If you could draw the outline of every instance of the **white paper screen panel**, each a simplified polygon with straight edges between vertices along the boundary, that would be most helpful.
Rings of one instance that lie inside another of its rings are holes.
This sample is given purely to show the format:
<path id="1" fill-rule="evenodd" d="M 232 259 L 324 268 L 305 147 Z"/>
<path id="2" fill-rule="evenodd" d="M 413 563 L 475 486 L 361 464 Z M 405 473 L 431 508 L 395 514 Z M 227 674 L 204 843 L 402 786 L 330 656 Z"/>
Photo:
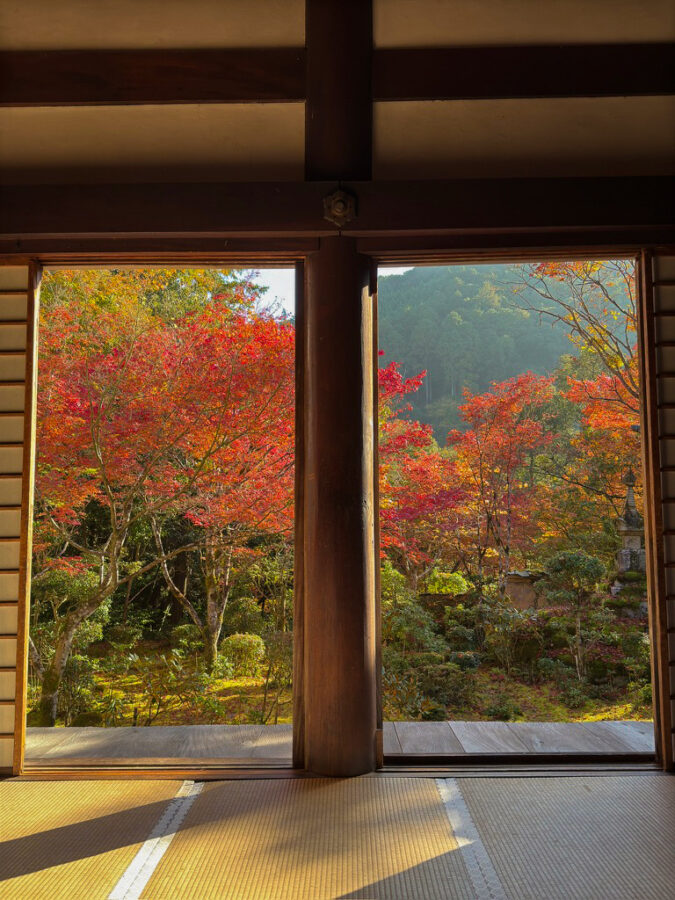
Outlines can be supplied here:
<path id="1" fill-rule="evenodd" d="M 12 667 L 16 665 L 17 642 L 16 637 L 10 636 L 0 636 L 0 668 L 5 667 Z"/>
<path id="2" fill-rule="evenodd" d="M 0 352 L 5 352 L 18 353 L 26 350 L 26 325 L 12 320 L 6 320 L 0 329 Z"/>
<path id="3" fill-rule="evenodd" d="M 30 274 L 27 266 L 0 266 L 0 702 L 0 769 L 13 766 L 15 693 L 16 687 L 18 613 L 23 453 L 23 430 L 26 388 L 26 340 L 29 282 Z"/>
<path id="4" fill-rule="evenodd" d="M 654 266 L 654 277 L 656 281 L 671 281 L 675 282 L 675 256 L 670 256 L 668 257 L 655 257 L 653 262 Z"/>
<path id="5" fill-rule="evenodd" d="M 655 335 L 657 345 L 656 350 L 657 400 L 659 406 L 659 454 L 662 471 L 661 484 L 663 507 L 663 524 L 665 533 L 663 549 L 666 568 L 667 616 L 670 689 L 671 700 L 675 699 L 675 284 L 667 283 L 675 280 L 675 255 L 661 255 L 653 257 L 654 307 L 657 313 Z M 671 726 L 675 719 L 675 705 L 671 705 Z M 673 738 L 673 749 L 675 753 L 675 732 Z"/>
<path id="6" fill-rule="evenodd" d="M 15 705 L 13 704 L 9 704 L 7 705 L 0 705 L 0 733 L 7 734 L 13 730 Z"/>
<path id="7" fill-rule="evenodd" d="M 18 574 L 10 573 L 4 573 L 0 572 L 0 603 L 5 603 L 14 605 L 17 602 L 19 585 Z"/>
<path id="8" fill-rule="evenodd" d="M 248 47 L 281 46 L 304 46 L 304 0 L 189 0 L 91 0 L 7 0 L 0 7 L 0 49 L 52 49 Z"/>
<path id="9" fill-rule="evenodd" d="M 16 681 L 15 673 L 13 672 L 0 671 L 0 700 L 14 700 Z"/>
<path id="10" fill-rule="evenodd" d="M 23 438 L 23 427 L 24 419 L 23 415 L 6 414 L 6 416 L 0 416 L 0 440 L 4 443 L 14 442 L 17 443 L 21 442 Z"/>
<path id="11" fill-rule="evenodd" d="M 553 177 L 655 175 L 675 174 L 675 96 L 625 97 L 379 102 L 374 104 L 374 170 L 376 179 L 504 177 Z"/>
<path id="12" fill-rule="evenodd" d="M 14 741 L 12 737 L 0 736 L 0 769 L 4 768 L 8 768 L 12 766 L 13 758 Z"/>
<path id="13" fill-rule="evenodd" d="M 377 47 L 590 43 L 649 42 L 673 40 L 675 35 L 675 4 L 668 0 L 612 0 L 610 10 L 607 2 L 583 0 L 431 0 L 374 0 L 374 39 Z"/>
<path id="14" fill-rule="evenodd" d="M 22 446 L 7 446 L 0 443 L 0 471 L 11 473 L 21 473 L 23 461 L 23 450 Z M 0 532 L 0 537 L 3 535 Z"/>
<path id="15" fill-rule="evenodd" d="M 5 293 L 0 293 L 0 307 L 2 310 L 3 319 L 12 321 L 25 322 L 27 315 L 27 294 L 19 294 L 17 295 Z"/>
<path id="16" fill-rule="evenodd" d="M 15 634 L 17 630 L 18 618 L 17 610 L 16 606 L 9 606 L 0 605 L 0 634 L 7 634 L 11 635 Z"/>

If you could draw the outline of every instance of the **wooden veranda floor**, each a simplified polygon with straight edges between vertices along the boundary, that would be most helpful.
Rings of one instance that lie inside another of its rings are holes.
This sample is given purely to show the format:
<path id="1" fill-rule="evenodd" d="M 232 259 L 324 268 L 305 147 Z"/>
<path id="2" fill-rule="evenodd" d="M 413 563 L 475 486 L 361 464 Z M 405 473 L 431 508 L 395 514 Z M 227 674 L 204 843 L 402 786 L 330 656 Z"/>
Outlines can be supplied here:
<path id="1" fill-rule="evenodd" d="M 212 764 L 234 760 L 253 760 L 257 763 L 287 765 L 291 758 L 292 725 L 196 725 L 123 728 L 27 728 L 26 757 L 30 765 L 53 765 L 59 762 L 82 765 L 109 760 L 133 759 L 158 764 L 183 760 L 205 760 Z M 537 754 L 654 754 L 653 723 L 648 721 L 607 721 L 575 723 L 433 722 L 406 722 L 384 723 L 384 755 Z"/>

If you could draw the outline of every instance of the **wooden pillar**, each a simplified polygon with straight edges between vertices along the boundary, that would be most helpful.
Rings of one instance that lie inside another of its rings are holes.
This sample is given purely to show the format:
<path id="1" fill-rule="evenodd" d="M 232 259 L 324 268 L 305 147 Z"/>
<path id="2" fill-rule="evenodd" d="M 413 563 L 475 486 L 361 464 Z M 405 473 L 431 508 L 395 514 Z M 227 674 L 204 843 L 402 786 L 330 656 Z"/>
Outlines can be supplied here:
<path id="1" fill-rule="evenodd" d="M 304 767 L 318 774 L 347 777 L 374 770 L 376 763 L 376 661 L 374 489 L 373 456 L 373 316 L 369 259 L 357 253 L 354 239 L 338 236 L 322 238 L 319 251 L 309 257 L 306 267 L 305 315 L 306 319 L 305 388 L 304 553 Z"/>

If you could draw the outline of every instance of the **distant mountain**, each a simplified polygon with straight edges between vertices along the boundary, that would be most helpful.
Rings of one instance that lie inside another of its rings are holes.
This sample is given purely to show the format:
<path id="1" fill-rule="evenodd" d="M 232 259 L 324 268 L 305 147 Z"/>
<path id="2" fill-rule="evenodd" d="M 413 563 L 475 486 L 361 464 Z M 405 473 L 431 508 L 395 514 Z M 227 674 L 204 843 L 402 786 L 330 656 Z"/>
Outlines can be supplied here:
<path id="1" fill-rule="evenodd" d="M 464 387 L 475 393 L 488 390 L 491 382 L 503 380 L 528 370 L 541 374 L 552 372 L 557 367 L 560 355 L 574 351 L 564 328 L 518 307 L 519 299 L 508 282 L 518 281 L 514 265 L 418 267 L 402 274 L 380 277 L 378 284 L 379 345 L 384 354 L 381 358 L 382 365 L 396 359 L 407 377 L 426 369 L 427 376 L 421 390 L 410 397 L 415 418 L 432 425 L 438 442 L 444 443 L 448 429 L 462 426 L 457 410 Z"/>

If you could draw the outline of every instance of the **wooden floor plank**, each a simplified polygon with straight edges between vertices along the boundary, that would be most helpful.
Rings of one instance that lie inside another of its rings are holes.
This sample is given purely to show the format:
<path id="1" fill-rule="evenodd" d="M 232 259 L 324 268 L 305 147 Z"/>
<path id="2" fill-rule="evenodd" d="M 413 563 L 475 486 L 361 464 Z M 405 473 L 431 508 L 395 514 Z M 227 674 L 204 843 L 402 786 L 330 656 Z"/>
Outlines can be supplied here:
<path id="1" fill-rule="evenodd" d="M 204 725 L 185 728 L 183 738 L 181 742 L 181 753 L 177 755 L 195 759 L 207 759 L 215 757 L 248 757 L 253 756 L 253 751 L 265 726 L 255 725 L 233 726 L 221 725 Z M 175 755 L 170 749 L 163 755 L 170 756 Z"/>
<path id="2" fill-rule="evenodd" d="M 255 758 L 285 758 L 290 759 L 292 755 L 292 724 L 282 724 L 280 725 L 262 726 L 258 735 L 252 746 L 251 755 Z"/>
<path id="3" fill-rule="evenodd" d="M 515 723 L 512 726 L 528 752 L 541 753 L 599 753 L 611 751 L 596 734 L 586 729 L 583 723 L 578 723 L 536 722 L 538 723 Z"/>
<path id="4" fill-rule="evenodd" d="M 69 730 L 65 728 L 44 727 L 32 727 L 28 730 L 30 739 L 28 742 L 32 754 L 36 756 L 41 756 L 46 752 L 52 751 L 55 747 L 68 740 L 70 736 Z"/>
<path id="5" fill-rule="evenodd" d="M 463 752 L 470 753 L 506 753 L 510 752 L 523 753 L 527 752 L 528 748 L 520 739 L 509 723 L 501 722 L 475 722 L 453 721 L 451 725 L 454 733 L 458 739 Z"/>
<path id="6" fill-rule="evenodd" d="M 452 730 L 448 722 L 395 722 L 395 729 L 401 748 L 401 752 L 419 754 L 427 753 L 432 754 L 454 754 L 463 752 L 462 746 Z"/>
<path id="7" fill-rule="evenodd" d="M 383 722 L 383 751 L 385 755 L 399 754 L 402 753 L 402 748 L 396 732 L 395 722 Z"/>
<path id="8" fill-rule="evenodd" d="M 623 721 L 603 721 L 605 722 L 584 723 L 588 730 L 592 730 L 602 742 L 606 746 L 610 749 L 614 749 L 614 742 L 622 746 L 625 752 L 655 752 L 655 742 L 653 722 Z"/>

